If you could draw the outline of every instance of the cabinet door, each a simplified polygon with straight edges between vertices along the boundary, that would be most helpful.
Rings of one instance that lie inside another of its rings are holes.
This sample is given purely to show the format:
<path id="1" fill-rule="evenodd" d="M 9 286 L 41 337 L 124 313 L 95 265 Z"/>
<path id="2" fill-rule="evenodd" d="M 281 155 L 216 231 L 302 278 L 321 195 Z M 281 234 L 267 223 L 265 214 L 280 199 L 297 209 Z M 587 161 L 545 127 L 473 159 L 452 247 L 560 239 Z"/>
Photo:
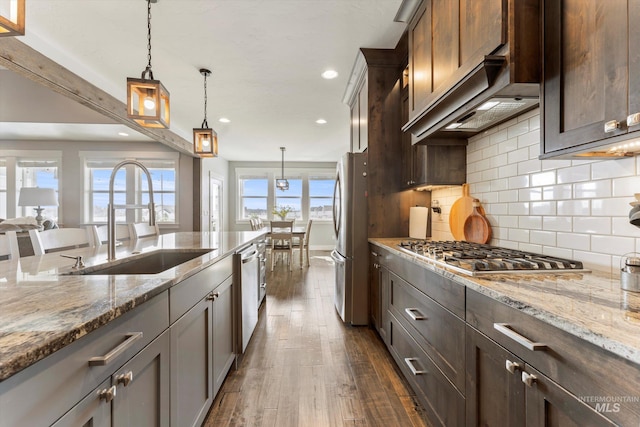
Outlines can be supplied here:
<path id="1" fill-rule="evenodd" d="M 411 132 L 403 132 L 401 139 L 401 186 L 406 188 L 411 186 L 413 183 L 413 156 L 414 146 L 412 146 L 411 137 Z M 403 90 L 402 96 L 401 113 L 402 123 L 407 123 L 409 116 L 409 95 L 408 90 Z"/>
<path id="2" fill-rule="evenodd" d="M 55 423 L 51 427 L 75 427 L 79 426 L 100 427 L 111 427 L 111 403 L 105 400 L 100 398 L 100 393 L 109 389 L 111 385 L 111 379 L 109 378 L 101 384 L 96 389 L 91 392 Z"/>
<path id="3" fill-rule="evenodd" d="M 116 386 L 117 393 L 112 402 L 113 427 L 123 426 L 140 427 L 144 426 L 155 427 L 170 425 L 169 411 L 170 407 L 170 382 L 169 373 L 170 341 L 169 332 L 165 331 L 115 373 L 112 377 L 112 385 Z"/>
<path id="4" fill-rule="evenodd" d="M 529 384 L 526 388 L 526 427 L 589 427 L 612 426 L 617 425 L 602 416 L 608 412 L 616 412 L 620 410 L 619 404 L 607 402 L 597 405 L 595 410 L 536 370 L 527 365 L 526 372 L 522 376 L 523 381 L 529 377 Z M 603 414 L 596 412 L 600 410 Z"/>
<path id="5" fill-rule="evenodd" d="M 543 110 L 544 130 L 543 147 L 545 153 L 600 140 L 627 132 L 624 123 L 620 128 L 605 133 L 604 123 L 614 120 L 624 122 L 627 116 L 628 78 L 628 29 L 627 0 L 612 0 L 605 2 L 598 0 L 544 0 L 544 59 Z"/>
<path id="6" fill-rule="evenodd" d="M 426 0 L 417 13 L 408 30 L 409 38 L 409 97 L 410 115 L 420 110 L 426 106 L 427 99 L 431 94 L 433 89 L 432 64 L 432 42 L 431 38 L 432 30 L 431 2 Z"/>
<path id="7" fill-rule="evenodd" d="M 201 424 L 213 400 L 212 369 L 212 308 L 211 297 L 204 298 L 170 327 L 171 345 L 171 425 L 178 426 L 192 426 Z"/>
<path id="8" fill-rule="evenodd" d="M 212 362 L 213 372 L 213 397 L 217 394 L 235 358 L 233 327 L 234 310 L 233 297 L 233 278 L 231 276 L 214 290 L 214 298 L 212 306 L 213 310 L 213 316 L 212 337 L 213 341 L 212 354 L 213 358 Z"/>
<path id="9" fill-rule="evenodd" d="M 524 366 L 524 362 L 494 342 L 467 325 L 466 330 L 466 355 L 467 373 L 466 396 L 466 423 L 467 427 L 484 426 L 523 426 L 525 419 L 525 387 L 521 380 L 521 372 Z M 513 372 L 508 370 L 507 365 Z"/>
<path id="10" fill-rule="evenodd" d="M 508 26 L 507 1 L 501 0 L 460 0 L 460 63 L 474 66 L 482 60 L 484 56 L 492 53 L 507 42 L 507 30 Z"/>
<path id="11" fill-rule="evenodd" d="M 379 269 L 380 297 L 380 310 L 379 333 L 384 342 L 388 344 L 389 340 L 388 333 L 390 326 L 389 327 L 390 322 L 389 309 L 391 295 L 390 294 L 390 284 L 389 271 L 386 267 L 381 265 Z"/>
<path id="12" fill-rule="evenodd" d="M 459 24 L 461 17 L 459 14 L 459 2 L 448 0 L 432 0 L 432 64 L 433 80 L 432 87 L 434 92 L 440 89 L 458 69 L 460 64 L 459 59 Z M 471 0 L 475 3 L 487 3 L 487 1 Z M 488 11 L 483 11 L 480 15 L 484 16 Z M 495 3 L 497 0 L 491 0 Z"/>

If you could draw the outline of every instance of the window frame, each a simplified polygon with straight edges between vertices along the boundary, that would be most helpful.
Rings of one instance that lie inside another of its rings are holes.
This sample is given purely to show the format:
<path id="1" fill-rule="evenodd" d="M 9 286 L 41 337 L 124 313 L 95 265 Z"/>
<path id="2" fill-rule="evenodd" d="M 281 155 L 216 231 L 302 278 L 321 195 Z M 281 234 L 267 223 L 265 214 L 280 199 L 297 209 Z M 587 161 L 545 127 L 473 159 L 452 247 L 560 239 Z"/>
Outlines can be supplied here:
<path id="1" fill-rule="evenodd" d="M 234 220 L 237 225 L 245 224 L 249 224 L 249 218 L 243 218 L 242 205 L 241 180 L 253 177 L 268 178 L 267 193 L 267 220 L 274 218 L 272 213 L 278 195 L 278 191 L 275 186 L 275 180 L 281 177 L 281 168 L 240 167 L 235 169 L 235 180 L 236 190 L 235 205 L 236 207 Z M 302 179 L 301 218 L 296 218 L 296 221 L 305 222 L 309 219 L 310 213 L 309 180 L 313 179 L 336 180 L 336 175 L 335 168 L 290 168 L 285 171 L 285 178 L 289 179 Z M 314 222 L 330 223 L 332 218 L 322 219 L 318 219 L 312 218 Z"/>
<path id="2" fill-rule="evenodd" d="M 127 152 L 125 157 L 121 153 L 94 151 L 80 151 L 79 155 L 82 178 L 81 182 L 82 220 L 84 224 L 102 224 L 106 222 L 94 220 L 95 216 L 93 201 L 93 195 L 99 193 L 108 195 L 109 190 L 93 190 L 93 171 L 99 169 L 112 169 L 123 160 L 135 160 L 144 164 L 150 172 L 161 167 L 155 164 L 172 163 L 175 176 L 175 187 L 174 191 L 166 190 L 162 191 L 154 186 L 154 202 L 157 208 L 156 196 L 161 193 L 173 193 L 175 198 L 175 221 L 158 221 L 158 225 L 170 227 L 180 225 L 180 209 L 179 205 L 180 189 L 179 181 L 180 177 L 180 158 L 179 153 L 158 152 Z M 127 194 L 126 204 L 141 204 L 144 193 L 148 195 L 148 190 L 143 189 L 143 183 L 146 188 L 146 180 L 141 169 L 133 165 L 125 165 L 121 170 L 125 170 L 126 176 L 125 186 L 127 190 L 116 192 Z M 124 217 L 117 220 L 130 223 L 143 221 L 143 213 L 140 209 L 124 211 Z M 100 163 L 104 163 L 104 167 L 100 167 Z"/>

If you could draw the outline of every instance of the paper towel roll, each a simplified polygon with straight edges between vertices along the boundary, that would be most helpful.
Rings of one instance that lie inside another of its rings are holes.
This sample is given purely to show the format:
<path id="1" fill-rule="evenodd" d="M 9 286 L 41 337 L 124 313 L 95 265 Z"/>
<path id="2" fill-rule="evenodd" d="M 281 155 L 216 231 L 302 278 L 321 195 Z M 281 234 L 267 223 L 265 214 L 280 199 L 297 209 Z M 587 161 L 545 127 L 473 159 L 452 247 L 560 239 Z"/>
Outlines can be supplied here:
<path id="1" fill-rule="evenodd" d="M 410 207 L 409 218 L 409 237 L 414 238 L 422 239 L 426 239 L 427 232 L 427 228 L 429 209 L 426 207 Z"/>

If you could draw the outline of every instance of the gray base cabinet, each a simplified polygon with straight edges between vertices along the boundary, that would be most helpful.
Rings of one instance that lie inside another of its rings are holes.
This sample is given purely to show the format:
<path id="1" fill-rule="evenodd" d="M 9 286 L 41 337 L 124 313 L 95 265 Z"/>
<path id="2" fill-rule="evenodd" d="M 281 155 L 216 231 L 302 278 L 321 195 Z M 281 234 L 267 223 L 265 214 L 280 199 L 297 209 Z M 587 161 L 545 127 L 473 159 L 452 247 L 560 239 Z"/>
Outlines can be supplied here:
<path id="1" fill-rule="evenodd" d="M 212 304 L 213 327 L 212 331 L 213 339 L 212 361 L 213 383 L 213 391 L 214 397 L 218 393 L 235 359 L 233 317 L 234 319 L 233 279 L 230 277 L 217 287 L 213 293 L 214 298 Z"/>

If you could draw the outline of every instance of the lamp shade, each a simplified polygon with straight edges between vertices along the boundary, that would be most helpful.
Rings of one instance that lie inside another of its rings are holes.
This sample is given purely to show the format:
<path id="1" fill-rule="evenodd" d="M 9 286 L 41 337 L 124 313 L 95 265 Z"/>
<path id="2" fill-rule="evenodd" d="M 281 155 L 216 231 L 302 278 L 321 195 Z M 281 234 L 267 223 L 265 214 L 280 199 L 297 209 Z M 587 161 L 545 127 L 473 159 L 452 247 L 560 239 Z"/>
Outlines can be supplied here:
<path id="1" fill-rule="evenodd" d="M 26 0 L 0 0 L 0 37 L 5 36 L 19 36 L 25 34 L 25 4 Z"/>
<path id="2" fill-rule="evenodd" d="M 29 187 L 22 187 L 20 191 L 18 203 L 19 206 L 59 206 L 55 189 L 51 188 Z"/>
<path id="3" fill-rule="evenodd" d="M 194 152 L 202 157 L 218 157 L 218 143 L 217 134 L 212 128 L 193 128 L 194 146 Z"/>
<path id="4" fill-rule="evenodd" d="M 127 115 L 143 127 L 158 128 L 169 128 L 170 124 L 170 106 L 169 93 L 159 80 L 127 78 Z"/>

